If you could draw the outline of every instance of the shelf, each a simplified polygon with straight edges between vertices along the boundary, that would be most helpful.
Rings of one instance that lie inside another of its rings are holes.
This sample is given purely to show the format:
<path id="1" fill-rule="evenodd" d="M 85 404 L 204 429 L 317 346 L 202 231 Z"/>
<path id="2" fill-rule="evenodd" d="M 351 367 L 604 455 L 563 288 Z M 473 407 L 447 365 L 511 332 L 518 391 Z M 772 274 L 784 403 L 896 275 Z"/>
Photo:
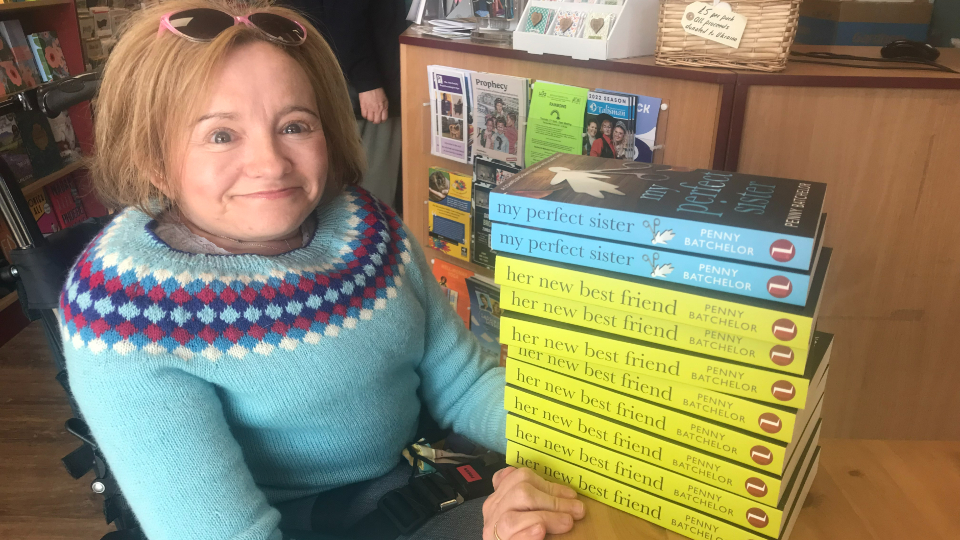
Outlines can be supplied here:
<path id="1" fill-rule="evenodd" d="M 36 1 L 31 1 L 8 3 L 0 4 L 0 14 L 7 12 L 29 10 L 57 5 L 72 4 L 74 0 L 34 0 Z"/>
<path id="2" fill-rule="evenodd" d="M 44 187 L 52 183 L 85 166 L 85 160 L 83 159 L 67 165 L 61 169 L 54 173 L 44 177 L 28 185 L 22 189 L 24 197 L 28 198 L 38 192 Z"/>
<path id="3" fill-rule="evenodd" d="M 1 298 L 0 299 L 0 312 L 1 312 L 18 301 L 18 295 L 16 291 L 14 291 Z"/>

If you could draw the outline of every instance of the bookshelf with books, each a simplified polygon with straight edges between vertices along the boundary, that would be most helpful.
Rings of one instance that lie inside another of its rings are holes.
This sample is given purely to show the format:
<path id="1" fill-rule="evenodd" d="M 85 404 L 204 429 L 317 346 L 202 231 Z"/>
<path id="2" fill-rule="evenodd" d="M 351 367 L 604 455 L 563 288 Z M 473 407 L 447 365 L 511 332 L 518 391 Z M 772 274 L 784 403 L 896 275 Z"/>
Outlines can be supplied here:
<path id="1" fill-rule="evenodd" d="M 0 30 L 7 55 L 0 54 L 0 62 L 9 62 L 11 68 L 4 71 L 3 99 L 12 94 L 43 83 L 42 73 L 36 67 L 33 51 L 29 49 L 29 35 L 47 32 L 48 46 L 58 46 L 50 57 L 56 64 L 58 75 L 65 73 L 76 75 L 85 71 L 75 0 L 35 0 L 28 2 L 13 2 L 0 4 Z M 62 124 L 52 126 L 45 118 L 39 121 L 45 126 L 35 133 L 31 127 L 28 133 L 32 135 L 42 133 L 40 146 L 54 151 L 57 155 L 55 160 L 50 153 L 45 159 L 30 153 L 31 148 L 21 148 L 22 158 L 18 158 L 29 170 L 29 175 L 21 179 L 22 190 L 28 200 L 44 192 L 46 187 L 83 169 L 83 163 L 75 158 L 78 153 L 89 154 L 93 144 L 92 119 L 88 102 L 69 109 L 69 129 Z M 27 323 L 15 301 L 15 295 L 6 295 L 0 307 L 0 325 L 19 328 Z M 90 199 L 93 195 L 80 174 L 80 193 Z M 34 175 L 34 163 L 42 165 L 36 169 L 41 173 Z M 97 202 L 97 216 L 103 210 Z M 47 161 L 30 162 L 39 158 Z M 5 151 L 9 140 L 5 139 Z M 11 41 L 11 31 L 15 34 Z M 21 124 L 27 120 L 20 118 Z"/>

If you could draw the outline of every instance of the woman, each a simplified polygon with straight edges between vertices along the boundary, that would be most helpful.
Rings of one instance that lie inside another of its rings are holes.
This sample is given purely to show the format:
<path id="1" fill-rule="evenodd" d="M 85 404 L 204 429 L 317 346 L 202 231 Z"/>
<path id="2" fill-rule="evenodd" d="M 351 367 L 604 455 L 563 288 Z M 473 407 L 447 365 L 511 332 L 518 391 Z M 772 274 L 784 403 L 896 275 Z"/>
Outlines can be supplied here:
<path id="1" fill-rule="evenodd" d="M 626 159 L 626 144 L 625 140 L 626 130 L 626 126 L 622 121 L 618 121 L 613 131 L 612 138 L 612 144 L 615 151 L 615 157 L 618 159 Z"/>
<path id="2" fill-rule="evenodd" d="M 503 371 L 487 358 L 445 300 L 416 241 L 390 209 L 356 186 L 363 174 L 363 160 L 344 80 L 329 46 L 304 19 L 287 9 L 207 0 L 173 0 L 145 9 L 133 17 L 106 64 L 96 111 L 96 149 L 91 171 L 101 197 L 121 212 L 87 248 L 68 275 L 61 298 L 63 340 L 71 386 L 81 410 L 146 535 L 151 539 L 281 539 L 280 522 L 307 523 L 325 510 L 312 503 L 318 493 L 349 485 L 362 485 L 372 501 L 407 477 L 398 457 L 415 432 L 421 405 L 442 424 L 490 448 L 504 450 Z M 546 482 L 525 469 L 504 469 L 494 477 L 495 492 L 483 502 L 483 540 L 533 538 L 568 530 L 584 510 L 571 489 Z M 334 534 L 362 517 L 326 513 L 324 533 Z M 437 518 L 472 511 L 480 521 L 480 500 Z M 445 532 L 475 539 L 480 530 Z"/>
<path id="3" fill-rule="evenodd" d="M 599 157 L 612 158 L 616 157 L 616 151 L 612 141 L 612 132 L 613 120 L 609 116 L 601 120 L 601 136 L 595 140 L 589 154 L 594 157 Z"/>
<path id="4" fill-rule="evenodd" d="M 590 152 L 595 141 L 598 129 L 597 120 L 592 119 L 587 122 L 586 131 L 582 138 L 582 155 L 590 155 Z"/>

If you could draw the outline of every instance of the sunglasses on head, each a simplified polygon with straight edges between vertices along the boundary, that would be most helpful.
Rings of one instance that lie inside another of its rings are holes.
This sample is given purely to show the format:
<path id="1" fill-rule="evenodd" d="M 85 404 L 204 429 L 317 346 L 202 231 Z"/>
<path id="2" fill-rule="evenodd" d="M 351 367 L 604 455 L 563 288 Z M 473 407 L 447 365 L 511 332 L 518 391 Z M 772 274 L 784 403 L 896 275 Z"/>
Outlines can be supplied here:
<path id="1" fill-rule="evenodd" d="M 161 18 L 157 36 L 162 35 L 165 30 L 193 42 L 210 42 L 224 31 L 238 24 L 242 24 L 260 31 L 271 41 L 279 44 L 295 46 L 303 44 L 306 39 L 306 30 L 299 22 L 277 14 L 262 12 L 256 12 L 243 16 L 234 16 L 220 10 L 209 8 L 198 8 L 164 14 Z"/>

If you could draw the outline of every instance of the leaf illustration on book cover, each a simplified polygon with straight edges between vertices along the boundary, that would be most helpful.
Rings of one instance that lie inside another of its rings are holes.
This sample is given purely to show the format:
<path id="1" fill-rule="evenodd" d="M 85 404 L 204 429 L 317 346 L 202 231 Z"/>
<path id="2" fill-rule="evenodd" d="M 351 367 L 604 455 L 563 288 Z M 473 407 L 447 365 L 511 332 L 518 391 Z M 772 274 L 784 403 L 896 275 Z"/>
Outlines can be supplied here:
<path id="1" fill-rule="evenodd" d="M 651 243 L 654 244 L 665 244 L 669 241 L 674 238 L 675 234 L 671 229 L 668 230 L 660 231 L 656 233 Z"/>
<path id="2" fill-rule="evenodd" d="M 665 277 L 671 273 L 674 269 L 671 263 L 667 263 L 665 264 L 656 266 L 650 276 L 656 278 L 659 277 Z"/>
<path id="3" fill-rule="evenodd" d="M 609 178 L 609 176 L 599 175 L 590 171 L 574 170 L 564 167 L 552 167 L 548 170 L 556 174 L 551 181 L 551 185 L 558 185 L 565 181 L 567 182 L 571 189 L 578 193 L 585 193 L 597 198 L 605 198 L 603 193 L 605 192 L 622 196 L 624 193 L 620 191 L 616 185 L 600 180 Z"/>

